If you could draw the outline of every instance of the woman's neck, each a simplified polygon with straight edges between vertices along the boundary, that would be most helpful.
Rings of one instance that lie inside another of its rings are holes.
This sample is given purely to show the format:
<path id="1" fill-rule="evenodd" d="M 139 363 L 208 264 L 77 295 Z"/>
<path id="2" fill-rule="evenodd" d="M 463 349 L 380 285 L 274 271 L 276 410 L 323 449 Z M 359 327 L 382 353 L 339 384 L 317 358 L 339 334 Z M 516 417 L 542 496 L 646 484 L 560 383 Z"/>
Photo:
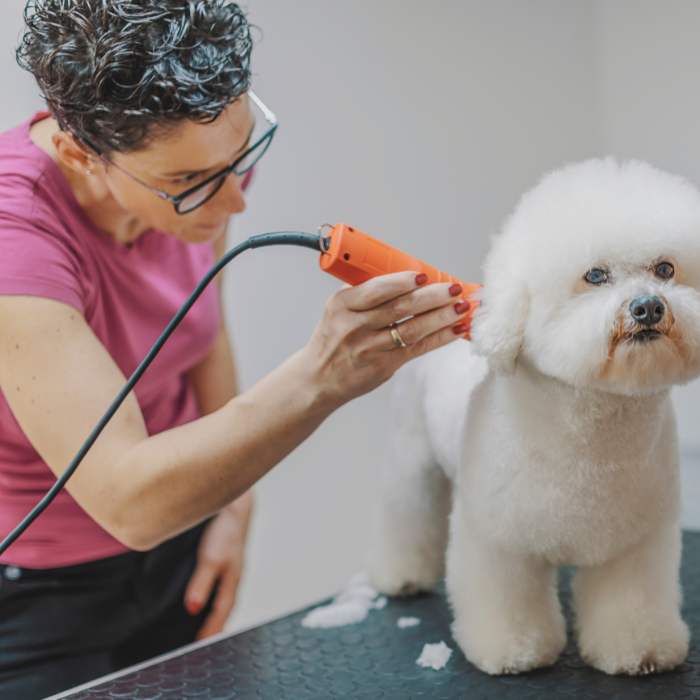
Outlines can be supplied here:
<path id="1" fill-rule="evenodd" d="M 30 136 L 35 145 L 45 152 L 56 164 L 68 183 L 77 202 L 93 225 L 113 238 L 120 244 L 129 245 L 141 236 L 149 227 L 145 225 L 135 216 L 121 207 L 104 184 L 99 181 L 95 175 L 83 174 L 62 162 L 54 146 L 53 137 L 59 130 L 57 122 L 49 117 L 34 124 L 30 130 Z"/>

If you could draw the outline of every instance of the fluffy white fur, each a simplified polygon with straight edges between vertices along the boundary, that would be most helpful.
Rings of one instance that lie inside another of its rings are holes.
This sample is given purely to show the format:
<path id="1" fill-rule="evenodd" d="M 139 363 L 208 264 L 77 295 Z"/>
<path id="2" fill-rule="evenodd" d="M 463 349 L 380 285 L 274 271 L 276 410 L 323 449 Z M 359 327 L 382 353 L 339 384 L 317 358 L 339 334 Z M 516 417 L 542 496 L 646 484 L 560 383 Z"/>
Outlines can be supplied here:
<path id="1" fill-rule="evenodd" d="M 489 674 L 517 673 L 554 663 L 566 643 L 565 624 L 557 594 L 557 566 L 576 565 L 573 589 L 578 644 L 583 659 L 606 673 L 639 674 L 673 668 L 686 659 L 690 632 L 680 616 L 679 463 L 670 388 L 700 374 L 700 193 L 686 181 L 637 161 L 621 163 L 609 158 L 570 165 L 545 177 L 520 203 L 493 244 L 485 264 L 482 303 L 473 322 L 473 343 L 459 341 L 405 365 L 394 379 L 395 427 L 383 480 L 379 531 L 369 570 L 373 584 L 391 596 L 433 587 L 446 571 L 448 594 L 454 614 L 453 634 L 469 661 Z M 630 339 L 638 327 L 629 310 L 630 300 L 641 295 L 658 295 L 666 309 L 659 338 L 644 343 Z M 584 281 L 585 272 L 597 266 L 609 270 L 610 282 L 597 286 Z M 664 281 L 654 273 L 659 261 L 673 262 L 676 277 Z"/>

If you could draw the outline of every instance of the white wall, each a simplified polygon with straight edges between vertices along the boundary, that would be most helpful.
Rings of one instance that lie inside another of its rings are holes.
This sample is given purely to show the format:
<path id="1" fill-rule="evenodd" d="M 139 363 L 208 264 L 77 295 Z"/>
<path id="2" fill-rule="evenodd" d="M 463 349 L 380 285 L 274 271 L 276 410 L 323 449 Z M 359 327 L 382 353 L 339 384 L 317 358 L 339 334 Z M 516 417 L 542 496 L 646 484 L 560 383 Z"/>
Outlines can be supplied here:
<path id="1" fill-rule="evenodd" d="M 17 66 L 15 59 L 15 50 L 21 36 L 23 25 L 23 17 L 22 8 L 24 3 L 17 0 L 10 2 L 0 5 L 0 88 L 3 96 L 0 102 L 0 130 L 13 126 L 27 118 L 30 113 L 44 108 L 38 89 L 32 77 Z"/>
<path id="2" fill-rule="evenodd" d="M 593 55 L 602 108 L 603 143 L 606 151 L 621 157 L 636 157 L 685 176 L 695 183 L 700 183 L 700 101 L 698 69 L 700 58 L 698 31 L 700 27 L 700 4 L 694 0 L 666 0 L 662 3 L 652 0 L 596 0 L 594 7 L 595 34 Z M 700 453 L 700 383 L 675 390 L 681 440 L 685 450 Z"/>

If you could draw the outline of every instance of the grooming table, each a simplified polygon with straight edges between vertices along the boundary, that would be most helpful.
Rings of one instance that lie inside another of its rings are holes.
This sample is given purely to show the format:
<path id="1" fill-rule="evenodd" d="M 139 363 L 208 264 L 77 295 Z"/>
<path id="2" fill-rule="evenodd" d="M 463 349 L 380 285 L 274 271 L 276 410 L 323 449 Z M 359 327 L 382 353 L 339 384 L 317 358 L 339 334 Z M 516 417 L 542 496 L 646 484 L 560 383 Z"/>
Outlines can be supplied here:
<path id="1" fill-rule="evenodd" d="M 569 645 L 557 664 L 550 668 L 516 676 L 491 677 L 478 671 L 465 660 L 449 632 L 450 615 L 442 589 L 436 594 L 401 600 L 391 600 L 383 610 L 371 610 L 365 622 L 333 629 L 308 629 L 300 626 L 307 609 L 239 634 L 218 637 L 214 642 L 206 640 L 52 697 L 52 699 L 89 700 L 180 700 L 192 698 L 203 700 L 253 699 L 280 700 L 331 700 L 427 699 L 510 700 L 574 698 L 578 700 L 655 700 L 700 698 L 700 532 L 683 532 L 684 548 L 682 574 L 685 596 L 684 615 L 693 635 L 689 660 L 677 671 L 642 677 L 611 677 L 583 665 L 571 641 L 569 594 L 570 570 L 563 570 L 560 584 L 569 627 Z M 446 666 L 440 671 L 418 667 L 415 662 L 425 644 L 444 640 L 454 651 Z M 395 622 L 402 616 L 420 617 L 421 625 L 400 630 Z"/>

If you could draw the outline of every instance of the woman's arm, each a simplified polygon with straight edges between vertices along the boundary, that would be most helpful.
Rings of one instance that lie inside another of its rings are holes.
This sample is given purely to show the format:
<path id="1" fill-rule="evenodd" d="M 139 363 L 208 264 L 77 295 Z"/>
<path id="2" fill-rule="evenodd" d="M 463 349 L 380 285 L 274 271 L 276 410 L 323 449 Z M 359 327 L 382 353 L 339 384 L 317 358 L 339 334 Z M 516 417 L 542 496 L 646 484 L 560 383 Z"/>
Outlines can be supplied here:
<path id="1" fill-rule="evenodd" d="M 246 493 L 224 507 L 209 524 L 198 546 L 196 566 L 187 585 L 183 602 L 190 614 L 197 614 L 209 598 L 216 585 L 216 594 L 211 610 L 196 637 L 200 639 L 222 631 L 235 603 L 243 569 L 244 556 L 253 503 L 253 490 L 249 489 Z M 222 313 L 221 324 L 218 335 L 207 356 L 189 372 L 189 378 L 192 383 L 202 415 L 207 415 L 221 408 L 239 392 L 239 382 L 228 333 Z M 225 247 L 225 235 L 214 243 L 218 259 L 223 255 Z M 222 287 L 222 275 L 218 275 L 219 293 Z M 219 305 L 224 309 L 223 297 Z"/>
<path id="2" fill-rule="evenodd" d="M 116 464 L 115 472 L 134 476 L 120 481 L 123 509 L 115 514 L 117 531 L 127 532 L 135 549 L 149 549 L 215 513 L 240 496 L 314 431 L 333 409 L 324 404 L 310 364 L 301 350 L 266 376 L 249 390 L 235 397 L 218 410 L 193 422 L 151 437 L 132 446 Z"/>
<path id="3" fill-rule="evenodd" d="M 207 415 L 221 408 L 231 399 L 239 393 L 239 379 L 227 328 L 223 315 L 225 305 L 223 297 L 223 272 L 217 276 L 217 282 L 222 312 L 221 325 L 216 339 L 210 351 L 204 359 L 190 371 L 189 375 L 196 395 L 201 415 Z M 233 514 L 240 525 L 242 540 L 246 538 L 253 506 L 253 490 L 249 491 L 224 508 Z M 227 238 L 225 233 L 213 242 L 213 246 L 216 258 L 220 259 L 225 253 L 227 245 Z"/>
<path id="4" fill-rule="evenodd" d="M 149 437 L 133 391 L 125 400 L 68 483 L 66 488 L 86 512 L 112 535 L 133 549 L 149 549 L 213 515 L 248 489 L 312 433 L 331 412 L 344 403 L 381 385 L 406 361 L 456 339 L 452 328 L 459 319 L 446 283 L 420 287 L 414 273 L 399 273 L 376 278 L 356 287 L 342 289 L 329 299 L 321 320 L 308 343 L 253 386 L 212 413 L 187 424 Z M 21 427 L 46 464 L 57 475 L 62 474 L 84 440 L 125 383 L 125 377 L 79 312 L 65 304 L 41 297 L 0 296 L 0 387 Z M 394 350 L 386 326 L 408 316 L 416 316 L 402 325 L 402 334 L 409 347 Z"/>
<path id="5" fill-rule="evenodd" d="M 243 394 L 226 402 L 222 408 L 190 423 L 149 437 L 133 391 L 127 398 L 66 485 L 73 498 L 107 531 L 132 549 L 147 550 L 219 511 L 246 491 L 322 422 L 332 408 L 323 402 L 311 363 L 299 352 Z M 62 474 L 86 437 L 127 380 L 77 310 L 60 302 L 37 297 L 1 296 L 0 305 L 0 386 L 25 434 L 56 476 Z"/>
<path id="6" fill-rule="evenodd" d="M 231 399 L 239 393 L 238 376 L 226 327 L 222 322 L 215 341 L 207 355 L 194 367 L 190 370 L 189 374 L 197 399 L 201 414 L 206 415 L 222 407 Z"/>

